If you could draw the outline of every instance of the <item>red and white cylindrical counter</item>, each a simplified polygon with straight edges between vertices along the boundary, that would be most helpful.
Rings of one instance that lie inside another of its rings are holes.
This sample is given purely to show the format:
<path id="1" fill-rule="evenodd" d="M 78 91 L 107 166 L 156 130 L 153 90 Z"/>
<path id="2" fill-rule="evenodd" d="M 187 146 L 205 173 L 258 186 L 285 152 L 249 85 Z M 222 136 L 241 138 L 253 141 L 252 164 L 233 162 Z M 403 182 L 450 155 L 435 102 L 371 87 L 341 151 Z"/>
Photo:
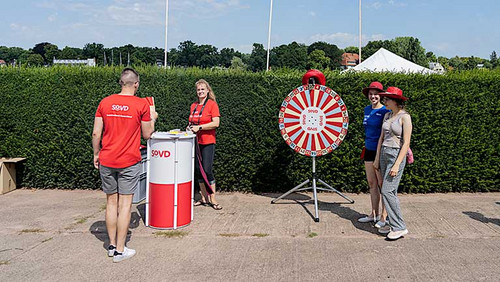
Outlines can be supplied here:
<path id="1" fill-rule="evenodd" d="M 194 181 L 193 182 L 194 168 L 194 148 L 196 135 L 182 132 L 175 134 L 164 132 L 155 132 L 148 141 L 148 155 L 147 178 L 146 201 L 146 226 L 161 229 L 176 229 L 187 225 L 192 221 L 193 217 Z"/>

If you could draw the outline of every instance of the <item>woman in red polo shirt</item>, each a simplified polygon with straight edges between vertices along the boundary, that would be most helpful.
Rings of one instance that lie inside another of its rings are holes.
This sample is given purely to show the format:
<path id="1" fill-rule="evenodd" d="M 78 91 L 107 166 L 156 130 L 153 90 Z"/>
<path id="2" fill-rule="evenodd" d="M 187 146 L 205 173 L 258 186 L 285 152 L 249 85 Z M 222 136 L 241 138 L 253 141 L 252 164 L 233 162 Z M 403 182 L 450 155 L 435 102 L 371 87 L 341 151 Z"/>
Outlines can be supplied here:
<path id="1" fill-rule="evenodd" d="M 200 156 L 202 168 L 206 176 L 207 183 L 210 187 L 205 187 L 205 182 L 203 177 L 199 179 L 201 196 L 201 200 L 193 205 L 196 206 L 210 204 L 214 209 L 219 210 L 223 208 L 217 202 L 215 198 L 216 185 L 213 173 L 213 163 L 215 150 L 216 136 L 216 130 L 219 126 L 220 118 L 219 108 L 215 100 L 215 95 L 208 82 L 200 78 L 195 84 L 198 100 L 192 104 L 190 108 L 189 125 L 189 129 L 197 135 L 197 140 L 200 151 L 195 162 L 199 164 L 198 156 Z M 203 174 L 200 169 L 199 175 Z"/>

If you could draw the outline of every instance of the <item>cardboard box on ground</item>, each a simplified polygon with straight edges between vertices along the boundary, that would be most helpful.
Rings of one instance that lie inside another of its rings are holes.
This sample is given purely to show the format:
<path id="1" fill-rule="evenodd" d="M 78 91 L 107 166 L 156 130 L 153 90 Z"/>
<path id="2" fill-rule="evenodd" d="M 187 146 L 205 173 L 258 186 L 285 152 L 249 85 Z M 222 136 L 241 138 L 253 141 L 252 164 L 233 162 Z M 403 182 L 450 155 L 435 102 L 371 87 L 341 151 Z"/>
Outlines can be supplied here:
<path id="1" fill-rule="evenodd" d="M 16 189 L 16 163 L 25 160 L 25 158 L 0 158 L 0 194 L 4 194 L 13 190 Z"/>

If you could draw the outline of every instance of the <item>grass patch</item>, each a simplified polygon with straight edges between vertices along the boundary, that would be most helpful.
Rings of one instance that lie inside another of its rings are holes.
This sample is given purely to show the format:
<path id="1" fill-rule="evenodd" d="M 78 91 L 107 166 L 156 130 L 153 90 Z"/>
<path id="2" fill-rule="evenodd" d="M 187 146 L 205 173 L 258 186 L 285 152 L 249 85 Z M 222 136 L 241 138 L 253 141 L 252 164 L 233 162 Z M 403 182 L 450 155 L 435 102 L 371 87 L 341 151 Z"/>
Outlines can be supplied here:
<path id="1" fill-rule="evenodd" d="M 174 231 L 159 231 L 152 233 L 156 236 L 160 237 L 175 238 L 181 238 L 187 235 L 188 235 L 189 232 L 182 231 L 176 230 L 172 230 Z"/>
<path id="2" fill-rule="evenodd" d="M 82 224 L 86 222 L 87 222 L 88 219 L 92 217 L 93 216 L 81 216 L 83 217 L 78 217 L 74 220 L 76 220 L 75 224 Z"/>
<path id="3" fill-rule="evenodd" d="M 53 237 L 49 237 L 51 238 L 48 238 L 42 241 L 42 243 L 48 242 L 49 241 L 53 239 Z"/>
<path id="4" fill-rule="evenodd" d="M 266 233 L 256 233 L 251 236 L 262 238 L 262 237 L 266 237 L 270 235 Z"/>
<path id="5" fill-rule="evenodd" d="M 313 238 L 317 236 L 318 236 L 318 234 L 314 232 L 312 232 L 308 234 L 309 239 L 310 238 Z"/>
<path id="6" fill-rule="evenodd" d="M 100 211 L 102 211 L 106 210 L 107 205 L 105 204 L 104 204 L 100 207 Z"/>
<path id="7" fill-rule="evenodd" d="M 0 265 L 6 265 L 10 263 L 8 260 L 0 260 Z"/>
<path id="8" fill-rule="evenodd" d="M 21 233 L 41 233 L 46 231 L 44 230 L 39 228 L 36 228 L 32 229 L 24 229 L 19 232 Z"/>
<path id="9" fill-rule="evenodd" d="M 219 236 L 224 237 L 238 237 L 242 235 L 235 233 L 222 233 L 220 234 L 219 235 Z"/>

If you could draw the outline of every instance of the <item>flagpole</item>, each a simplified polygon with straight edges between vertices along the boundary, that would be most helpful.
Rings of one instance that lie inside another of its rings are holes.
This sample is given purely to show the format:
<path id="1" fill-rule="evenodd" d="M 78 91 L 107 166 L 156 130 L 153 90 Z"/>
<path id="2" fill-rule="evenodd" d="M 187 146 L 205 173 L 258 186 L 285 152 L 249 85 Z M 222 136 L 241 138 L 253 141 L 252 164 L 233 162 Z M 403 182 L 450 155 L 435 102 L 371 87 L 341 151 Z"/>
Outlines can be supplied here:
<path id="1" fill-rule="evenodd" d="M 270 3 L 269 23 L 268 39 L 267 50 L 267 58 L 266 69 L 266 73 L 269 69 L 269 65 L 270 49 L 271 29 L 272 15 L 273 0 L 271 0 Z"/>
<path id="2" fill-rule="evenodd" d="M 359 0 L 359 62 L 360 64 L 362 60 L 361 58 L 361 54 L 362 36 L 362 9 L 361 0 Z"/>
<path id="3" fill-rule="evenodd" d="M 164 64 L 164 68 L 168 67 L 167 66 L 167 54 L 168 50 L 167 48 L 168 36 L 167 38 L 168 32 L 168 10 L 169 2 L 170 1 L 166 0 L 165 17 L 165 47 Z"/>

